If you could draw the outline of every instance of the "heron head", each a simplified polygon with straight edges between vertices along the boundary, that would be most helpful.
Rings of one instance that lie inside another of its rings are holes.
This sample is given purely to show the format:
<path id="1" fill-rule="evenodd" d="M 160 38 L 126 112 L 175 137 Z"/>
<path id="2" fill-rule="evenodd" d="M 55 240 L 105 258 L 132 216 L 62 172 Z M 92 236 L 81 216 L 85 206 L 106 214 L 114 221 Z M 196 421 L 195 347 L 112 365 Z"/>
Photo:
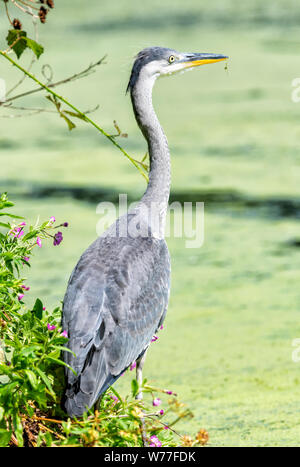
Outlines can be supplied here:
<path id="1" fill-rule="evenodd" d="M 140 79 L 153 81 L 160 76 L 172 75 L 179 72 L 185 71 L 190 68 L 221 61 L 228 59 L 228 57 L 224 55 L 209 53 L 182 53 L 170 48 L 154 47 L 150 47 L 140 51 L 135 60 L 127 89 L 132 91 L 137 83 Z"/>

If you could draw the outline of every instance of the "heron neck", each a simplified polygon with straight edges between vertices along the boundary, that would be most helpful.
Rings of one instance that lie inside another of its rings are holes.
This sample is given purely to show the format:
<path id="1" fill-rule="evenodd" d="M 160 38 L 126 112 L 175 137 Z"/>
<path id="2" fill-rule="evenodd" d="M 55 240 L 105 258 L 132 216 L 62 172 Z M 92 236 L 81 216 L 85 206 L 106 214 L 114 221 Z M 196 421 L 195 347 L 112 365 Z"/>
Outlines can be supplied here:
<path id="1" fill-rule="evenodd" d="M 139 80 L 131 93 L 132 102 L 135 115 L 138 124 L 147 142 L 150 162 L 149 181 L 147 188 L 140 202 L 158 214 L 159 218 L 159 228 L 160 236 L 164 236 L 165 221 L 166 217 L 169 197 L 171 180 L 170 169 L 170 154 L 167 139 L 157 117 L 152 104 L 152 90 L 155 79 L 152 82 Z"/>

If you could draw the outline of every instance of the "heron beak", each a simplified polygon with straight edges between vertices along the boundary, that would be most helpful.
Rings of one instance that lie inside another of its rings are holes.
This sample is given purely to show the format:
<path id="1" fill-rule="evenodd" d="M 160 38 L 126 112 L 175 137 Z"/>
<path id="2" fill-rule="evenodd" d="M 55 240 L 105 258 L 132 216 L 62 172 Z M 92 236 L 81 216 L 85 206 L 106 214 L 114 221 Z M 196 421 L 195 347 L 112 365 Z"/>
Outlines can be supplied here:
<path id="1" fill-rule="evenodd" d="M 184 66 L 184 68 L 188 68 L 214 63 L 228 59 L 228 57 L 224 55 L 208 53 L 195 53 L 193 54 L 186 54 L 182 62 Z"/>

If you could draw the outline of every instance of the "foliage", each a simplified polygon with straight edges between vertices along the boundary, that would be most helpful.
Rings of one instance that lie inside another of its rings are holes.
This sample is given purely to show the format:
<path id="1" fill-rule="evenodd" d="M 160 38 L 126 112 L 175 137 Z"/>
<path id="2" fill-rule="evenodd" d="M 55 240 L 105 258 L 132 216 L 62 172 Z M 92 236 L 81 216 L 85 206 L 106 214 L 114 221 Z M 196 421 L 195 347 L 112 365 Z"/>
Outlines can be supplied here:
<path id="1" fill-rule="evenodd" d="M 61 358 L 61 351 L 70 351 L 67 347 L 68 336 L 65 330 L 60 328 L 61 310 L 58 306 L 52 311 L 47 310 L 40 299 L 36 299 L 34 306 L 28 309 L 23 301 L 24 295 L 29 288 L 21 274 L 23 267 L 30 267 L 31 258 L 34 248 L 40 248 L 45 239 L 53 239 L 53 245 L 58 246 L 62 239 L 62 232 L 53 233 L 56 228 L 69 226 L 67 222 L 55 226 L 54 216 L 40 225 L 29 226 L 26 233 L 26 223 L 20 217 L 5 211 L 14 205 L 8 199 L 5 193 L 0 198 L 0 216 L 6 220 L 0 224 L 4 232 L 0 232 L 0 369 L 0 446 L 59 446 L 63 445 L 82 446 L 143 446 L 142 432 L 149 446 L 204 445 L 208 438 L 206 431 L 199 432 L 195 439 L 185 436 L 177 435 L 173 427 L 181 418 L 193 416 L 171 391 L 155 389 L 144 380 L 142 388 L 138 387 L 136 380 L 132 380 L 132 396 L 124 399 L 111 387 L 101 399 L 100 407 L 94 413 L 91 409 L 80 420 L 67 418 L 60 407 L 60 399 L 63 389 L 63 366 L 67 366 Z M 152 396 L 149 403 L 137 401 L 135 396 L 140 389 Z M 153 395 L 157 390 L 168 397 L 168 410 L 160 408 L 162 401 Z"/>
<path id="2" fill-rule="evenodd" d="M 16 54 L 19 59 L 27 47 L 33 51 L 38 59 L 44 51 L 43 47 L 35 41 L 27 37 L 26 31 L 13 30 L 9 30 L 7 38 L 7 42 L 8 44 Z"/>
<path id="3" fill-rule="evenodd" d="M 76 127 L 73 118 L 79 119 L 93 126 L 99 133 L 105 137 L 127 157 L 140 173 L 148 182 L 148 168 L 144 163 L 131 157 L 116 141 L 116 137 L 127 137 L 127 133 L 122 133 L 115 120 L 114 125 L 118 133 L 114 135 L 108 133 L 95 122 L 87 115 L 90 111 L 83 112 L 65 98 L 53 91 L 53 87 L 85 77 L 97 66 L 103 62 L 104 58 L 91 65 L 84 70 L 55 83 L 52 81 L 53 71 L 50 65 L 46 65 L 46 69 L 51 72 L 49 78 L 45 72 L 45 65 L 41 70 L 44 77 L 47 81 L 46 84 L 39 80 L 35 75 L 30 72 L 31 68 L 44 52 L 44 47 L 37 42 L 37 19 L 42 23 L 46 23 L 46 18 L 50 10 L 54 8 L 54 0 L 40 0 L 41 5 L 37 6 L 35 0 L 29 0 L 29 4 L 19 0 L 3 0 L 6 14 L 8 20 L 13 29 L 9 29 L 6 39 L 8 47 L 7 50 L 0 50 L 0 57 L 4 58 L 23 74 L 22 78 L 7 92 L 7 96 L 0 96 L 0 105 L 11 110 L 18 109 L 24 111 L 30 111 L 30 116 L 36 113 L 49 112 L 54 112 L 44 108 L 33 109 L 29 107 L 16 107 L 12 105 L 12 102 L 22 97 L 28 96 L 37 92 L 46 91 L 50 94 L 45 97 L 53 103 L 56 110 L 59 115 L 66 123 L 70 132 Z M 25 13 L 29 14 L 32 18 L 35 36 L 35 40 L 28 37 L 27 32 L 23 28 L 21 21 L 17 18 L 11 19 L 8 5 L 11 3 Z M 26 49 L 30 49 L 33 54 L 33 58 L 29 67 L 24 68 L 9 55 L 12 51 L 16 54 L 18 61 Z M 16 90 L 23 82 L 27 77 L 39 87 L 7 98 L 11 92 Z M 62 103 L 66 105 L 70 110 L 62 109 Z M 10 116 L 14 119 L 14 114 Z"/>
<path id="4" fill-rule="evenodd" d="M 48 3 L 45 5 L 41 5 L 37 6 L 33 0 L 27 0 L 31 3 L 26 3 L 16 0 L 11 1 L 9 0 L 3 0 L 8 21 L 13 29 L 9 29 L 6 40 L 10 50 L 11 48 L 15 53 L 18 59 L 19 59 L 26 49 L 30 49 L 35 54 L 36 58 L 40 57 L 44 51 L 44 47 L 35 40 L 27 37 L 27 32 L 23 28 L 21 21 L 17 18 L 11 19 L 9 12 L 8 4 L 11 3 L 24 13 L 29 14 L 32 18 L 35 25 L 38 18 L 41 23 L 45 23 L 47 14 L 48 14 L 50 8 L 54 8 L 54 4 L 53 0 L 45 2 L 44 0 L 39 3 Z"/>
<path id="5" fill-rule="evenodd" d="M 34 248 L 40 248 L 44 239 L 53 239 L 53 244 L 57 245 L 58 232 L 54 234 L 54 230 L 61 226 L 67 226 L 67 222 L 56 227 L 54 217 L 40 225 L 30 226 L 25 233 L 26 224 L 20 217 L 2 210 L 12 207 L 13 203 L 8 200 L 6 194 L 2 194 L 0 201 L 0 217 L 10 219 L 0 223 L 5 232 L 0 232 L 0 326 L 1 357 L 0 372 L 1 377 L 0 396 L 0 418 L 1 436 L 0 444 L 5 445 L 13 433 L 19 446 L 23 444 L 22 435 L 23 431 L 22 422 L 22 416 L 33 417 L 35 407 L 46 409 L 50 400 L 55 405 L 56 398 L 54 378 L 57 370 L 57 366 L 65 364 L 59 358 L 61 350 L 64 350 L 67 339 L 58 329 L 60 318 L 60 308 L 56 308 L 52 313 L 46 310 L 41 301 L 37 299 L 32 309 L 28 311 L 23 302 L 24 293 L 31 288 L 25 285 L 25 280 L 19 273 L 24 266 L 30 267 L 30 261 Z"/>

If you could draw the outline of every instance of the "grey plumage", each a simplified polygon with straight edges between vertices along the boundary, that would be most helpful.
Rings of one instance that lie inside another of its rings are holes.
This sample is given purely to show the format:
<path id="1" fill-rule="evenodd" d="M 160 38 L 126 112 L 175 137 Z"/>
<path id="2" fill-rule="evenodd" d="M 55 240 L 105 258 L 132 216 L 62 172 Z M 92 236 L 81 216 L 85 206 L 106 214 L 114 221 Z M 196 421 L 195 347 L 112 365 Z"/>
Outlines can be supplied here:
<path id="1" fill-rule="evenodd" d="M 168 249 L 164 237 L 165 224 L 170 188 L 170 156 L 167 140 L 157 118 L 152 105 L 152 88 L 157 77 L 178 72 L 203 60 L 217 61 L 224 60 L 224 56 L 209 54 L 183 54 L 167 48 L 154 47 L 145 49 L 139 53 L 134 63 L 128 87 L 130 91 L 134 113 L 138 124 L 147 142 L 150 161 L 149 182 L 145 193 L 139 203 L 126 214 L 121 217 L 83 253 L 70 278 L 64 300 L 62 326 L 68 333 L 69 339 L 68 346 L 73 353 L 64 352 L 64 361 L 75 370 L 76 375 L 66 367 L 66 388 L 62 403 L 64 408 L 70 416 L 80 416 L 95 403 L 101 394 L 135 361 L 143 355 L 150 343 L 152 338 L 163 322 L 167 310 L 170 287 L 170 261 Z"/>
<path id="2" fill-rule="evenodd" d="M 65 408 L 71 416 L 80 416 L 86 410 L 86 406 L 91 407 L 102 393 L 123 373 L 126 368 L 140 356 L 147 347 L 163 320 L 168 300 L 169 278 L 169 255 L 164 241 L 153 238 L 116 238 L 107 236 L 99 238 L 83 254 L 70 279 L 64 303 L 63 329 L 67 329 L 70 339 L 70 347 L 77 357 L 66 351 L 65 360 L 76 372 L 77 376 L 67 369 L 67 382 Z"/>

